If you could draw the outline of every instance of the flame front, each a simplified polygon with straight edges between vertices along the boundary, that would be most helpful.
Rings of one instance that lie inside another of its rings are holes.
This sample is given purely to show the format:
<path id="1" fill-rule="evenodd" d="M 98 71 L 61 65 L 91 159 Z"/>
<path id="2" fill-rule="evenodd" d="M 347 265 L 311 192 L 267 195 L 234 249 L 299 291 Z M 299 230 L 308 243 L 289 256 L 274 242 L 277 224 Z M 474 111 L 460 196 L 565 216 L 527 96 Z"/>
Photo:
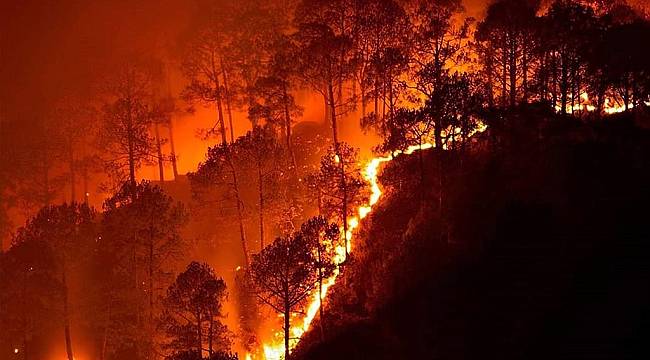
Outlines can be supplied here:
<path id="1" fill-rule="evenodd" d="M 378 179 L 379 171 L 381 165 L 392 160 L 399 155 L 409 155 L 419 151 L 433 148 L 435 144 L 427 142 L 420 145 L 413 145 L 404 150 L 398 150 L 387 156 L 376 157 L 370 160 L 363 170 L 363 175 L 370 188 L 368 203 L 358 208 L 355 215 L 348 219 L 348 230 L 345 235 L 348 240 L 348 254 L 353 252 L 353 234 L 360 224 L 360 221 L 367 217 L 372 211 L 374 206 L 379 200 L 382 194 Z M 318 312 L 322 302 L 318 291 L 313 291 L 303 319 L 295 319 L 294 324 L 290 330 L 290 349 L 294 349 L 304 335 L 309 329 L 313 320 Z M 263 360 L 279 360 L 284 358 L 284 352 L 283 335 L 282 331 L 275 331 L 273 342 L 262 344 Z M 330 287 L 335 283 L 340 272 L 337 266 L 332 276 L 323 282 L 322 295 L 324 299 Z M 345 260 L 346 250 L 344 245 L 340 245 L 335 248 L 335 263 L 340 264 Z M 488 127 L 481 123 L 469 136 L 485 131 Z M 257 357 L 247 353 L 246 359 L 253 359 Z M 460 134 L 460 130 L 455 128 L 454 134 Z M 442 148 L 447 150 L 446 145 Z"/>
<path id="2" fill-rule="evenodd" d="M 386 156 L 375 157 L 368 162 L 363 171 L 363 175 L 370 188 L 370 195 L 367 203 L 357 209 L 356 214 L 348 219 L 348 231 L 344 235 L 347 239 L 348 247 L 347 251 L 351 254 L 353 250 L 353 236 L 361 221 L 370 214 L 382 195 L 378 180 L 379 171 L 382 164 L 389 162 L 399 155 L 410 155 L 418 151 L 434 148 L 435 144 L 431 142 L 424 142 L 423 144 L 410 146 L 404 150 L 398 150 Z M 318 290 L 313 292 L 303 318 L 301 320 L 299 316 L 292 315 L 294 324 L 290 330 L 290 349 L 293 350 L 300 341 L 302 337 L 309 329 L 322 303 Z M 279 360 L 284 358 L 283 332 L 276 330 L 272 340 L 262 345 L 263 360 Z M 567 111 L 583 111 L 592 112 L 597 108 L 591 104 L 587 93 L 582 93 L 579 104 L 568 108 Z M 608 114 L 624 112 L 626 107 L 607 97 L 602 111 Z M 322 293 L 323 298 L 327 297 L 328 290 L 335 282 L 341 271 L 337 267 L 332 276 L 323 282 Z M 345 245 L 338 245 L 335 249 L 334 263 L 340 264 L 345 260 L 346 252 Z M 442 131 L 449 137 L 460 137 L 461 132 L 459 128 Z M 469 134 L 469 137 L 487 130 L 487 125 L 480 123 L 478 127 Z M 246 359 L 250 360 L 258 358 L 253 354 L 246 354 Z M 555 109 L 559 112 L 561 108 L 557 105 Z M 442 149 L 447 150 L 446 142 Z M 646 106 L 650 106 L 650 102 L 645 102 Z M 339 162 L 338 155 L 334 161 Z M 629 108 L 634 107 L 630 103 Z M 340 243 L 346 244 L 345 240 Z M 343 226 L 340 231 L 343 232 Z"/>
<path id="3" fill-rule="evenodd" d="M 566 105 L 566 113 L 581 112 L 593 112 L 597 110 L 596 106 L 591 101 L 587 93 L 583 92 L 578 98 L 578 104 L 573 105 L 569 104 Z M 603 106 L 603 112 L 610 115 L 624 112 L 629 109 L 633 109 L 636 105 L 633 103 L 628 103 L 627 108 L 624 103 L 613 97 L 606 97 Z M 556 105 L 554 109 L 558 112 L 562 111 L 562 106 Z M 643 102 L 646 106 L 650 106 L 650 101 Z M 569 102 L 572 100 L 569 97 Z"/>

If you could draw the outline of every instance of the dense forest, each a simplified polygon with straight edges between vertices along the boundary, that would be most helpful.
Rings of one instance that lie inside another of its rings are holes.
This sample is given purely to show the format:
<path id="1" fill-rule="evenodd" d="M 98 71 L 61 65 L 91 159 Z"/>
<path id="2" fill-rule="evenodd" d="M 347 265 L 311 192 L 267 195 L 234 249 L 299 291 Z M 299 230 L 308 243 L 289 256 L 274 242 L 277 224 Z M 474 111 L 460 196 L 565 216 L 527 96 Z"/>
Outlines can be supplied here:
<path id="1" fill-rule="evenodd" d="M 133 4 L 62 2 L 59 8 L 36 1 L 3 5 L 0 74 L 0 360 L 153 360 L 485 358 L 518 359 L 610 359 L 647 358 L 643 335 L 648 329 L 649 232 L 646 209 L 650 196 L 650 17 L 643 3 L 618 0 L 500 0 L 464 3 L 460 0 L 190 0 Z"/>

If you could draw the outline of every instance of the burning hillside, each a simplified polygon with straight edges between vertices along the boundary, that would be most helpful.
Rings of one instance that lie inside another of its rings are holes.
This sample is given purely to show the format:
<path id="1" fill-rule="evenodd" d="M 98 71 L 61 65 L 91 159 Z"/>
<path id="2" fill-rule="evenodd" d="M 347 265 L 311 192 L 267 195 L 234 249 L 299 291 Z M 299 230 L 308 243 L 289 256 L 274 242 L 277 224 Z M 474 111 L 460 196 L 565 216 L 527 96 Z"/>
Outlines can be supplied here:
<path id="1" fill-rule="evenodd" d="M 482 331 L 488 323 L 455 323 L 424 304 L 450 305 L 431 295 L 431 288 L 464 304 L 490 290 L 457 294 L 437 277 L 478 268 L 493 271 L 490 246 L 511 244 L 501 221 L 518 228 L 523 246 L 546 260 L 548 249 L 535 234 L 544 234 L 553 245 L 560 236 L 546 229 L 555 227 L 578 237 L 577 228 L 611 230 L 602 234 L 634 237 L 604 227 L 625 224 L 618 214 L 628 215 L 633 229 L 637 224 L 624 205 L 636 203 L 627 191 L 643 192 L 637 179 L 645 179 L 644 153 L 650 103 L 650 53 L 638 40 L 650 37 L 650 23 L 642 7 L 619 0 L 604 1 L 323 0 L 270 1 L 180 0 L 125 2 L 3 3 L 1 6 L 0 148 L 0 360 L 163 360 L 298 359 L 361 351 L 337 337 L 359 328 L 359 345 L 377 339 L 386 353 L 371 358 L 472 356 L 449 332 L 474 340 L 471 330 Z M 528 332 L 543 331 L 531 324 L 533 315 L 508 304 L 499 313 Z M 571 250 L 570 259 L 590 261 L 576 255 L 570 245 L 599 248 L 581 237 L 557 251 Z M 500 333 L 518 352 L 526 333 Z M 522 225 L 510 220 L 509 201 L 522 208 Z M 597 177 L 590 165 L 603 163 L 603 183 L 580 176 Z M 608 175 L 633 174 L 629 189 Z M 611 218 L 599 218 L 588 206 L 603 205 Z M 509 249 L 504 256 L 517 259 L 530 254 Z M 581 192 L 576 184 L 587 185 L 594 196 Z M 461 320 L 474 309 L 459 307 Z M 427 316 L 442 323 L 421 324 Z M 576 229 L 562 219 L 576 218 Z M 568 274 L 576 270 L 560 260 Z M 528 271 L 549 269 L 545 263 Z M 501 330 L 499 319 L 489 318 Z"/>

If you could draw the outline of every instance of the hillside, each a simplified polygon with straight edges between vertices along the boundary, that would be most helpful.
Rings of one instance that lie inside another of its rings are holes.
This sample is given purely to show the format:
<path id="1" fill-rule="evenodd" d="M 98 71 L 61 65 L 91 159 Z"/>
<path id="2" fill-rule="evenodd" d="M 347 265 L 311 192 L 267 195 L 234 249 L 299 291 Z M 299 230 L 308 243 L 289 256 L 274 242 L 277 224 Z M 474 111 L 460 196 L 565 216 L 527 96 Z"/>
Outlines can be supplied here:
<path id="1" fill-rule="evenodd" d="M 586 123 L 523 109 L 509 113 L 508 128 L 493 125 L 490 132 L 477 141 L 463 156 L 427 151 L 422 158 L 425 170 L 424 182 L 420 182 L 418 159 L 415 155 L 391 162 L 381 177 L 386 195 L 362 229 L 356 255 L 327 304 L 323 335 L 316 325 L 297 350 L 298 359 L 606 359 L 648 358 L 642 335 L 649 331 L 650 290 L 648 286 L 650 252 L 647 205 L 650 200 L 650 133 L 641 126 L 645 120 L 625 115 Z M 445 169 L 443 178 L 438 177 L 440 164 Z"/>

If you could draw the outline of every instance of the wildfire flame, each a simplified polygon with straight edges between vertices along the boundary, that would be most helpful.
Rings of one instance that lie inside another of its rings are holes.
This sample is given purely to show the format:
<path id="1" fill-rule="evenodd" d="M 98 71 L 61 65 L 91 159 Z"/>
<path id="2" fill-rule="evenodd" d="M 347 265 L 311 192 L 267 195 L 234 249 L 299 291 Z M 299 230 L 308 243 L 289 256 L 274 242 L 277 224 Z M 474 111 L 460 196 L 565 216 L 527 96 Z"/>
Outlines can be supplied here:
<path id="1" fill-rule="evenodd" d="M 579 98 L 580 99 L 579 104 L 574 104 L 572 107 L 570 104 L 566 106 L 566 113 L 579 112 L 593 112 L 597 110 L 596 106 L 592 104 L 587 93 L 582 93 Z M 614 98 L 609 97 L 605 99 L 603 107 L 603 111 L 607 114 L 611 115 L 612 114 L 621 113 L 626 111 L 626 106 Z M 562 110 L 561 106 L 556 105 L 555 108 L 558 113 Z M 633 109 L 635 104 L 629 103 L 627 109 Z M 646 106 L 650 106 L 650 101 L 644 102 Z"/>
<path id="2" fill-rule="evenodd" d="M 352 253 L 353 247 L 353 234 L 360 224 L 360 221 L 367 217 L 372 211 L 374 206 L 379 200 L 382 194 L 378 179 L 380 166 L 392 160 L 399 155 L 409 155 L 415 152 L 432 148 L 436 145 L 432 143 L 424 143 L 420 145 L 413 145 L 404 150 L 398 150 L 386 156 L 374 157 L 364 168 L 363 175 L 370 188 L 370 195 L 367 204 L 359 207 L 355 216 L 348 218 L 348 230 L 345 235 L 348 240 L 348 253 Z M 290 335 L 292 339 L 290 343 L 290 349 L 294 349 L 302 337 L 309 329 L 313 320 L 318 312 L 323 300 L 320 296 L 318 291 L 314 291 L 311 297 L 304 316 L 301 321 L 295 321 L 290 330 Z M 273 341 L 262 345 L 264 360 L 279 360 L 284 358 L 283 332 L 276 330 Z M 340 273 L 338 266 L 332 276 L 323 282 L 322 297 L 325 298 L 330 287 L 335 284 L 337 278 Z M 345 260 L 346 252 L 345 245 L 340 245 L 335 248 L 334 262 L 340 264 Z M 486 125 L 481 123 L 477 128 L 470 133 L 470 137 L 487 129 Z M 256 358 L 253 354 L 246 354 L 245 359 L 250 360 Z M 461 134 L 460 129 L 454 129 L 453 134 Z"/>

